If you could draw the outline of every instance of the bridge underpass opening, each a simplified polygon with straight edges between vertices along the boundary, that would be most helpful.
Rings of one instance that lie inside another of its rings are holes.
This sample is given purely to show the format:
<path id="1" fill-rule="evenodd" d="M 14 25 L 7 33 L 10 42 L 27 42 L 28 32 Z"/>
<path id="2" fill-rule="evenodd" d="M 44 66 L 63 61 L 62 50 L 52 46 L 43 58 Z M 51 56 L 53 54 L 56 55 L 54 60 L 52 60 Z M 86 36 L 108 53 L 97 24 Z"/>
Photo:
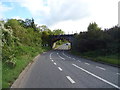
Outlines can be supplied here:
<path id="1" fill-rule="evenodd" d="M 59 39 L 55 41 L 54 42 L 52 48 L 55 50 L 70 50 L 71 48 L 71 42 L 65 39 Z"/>

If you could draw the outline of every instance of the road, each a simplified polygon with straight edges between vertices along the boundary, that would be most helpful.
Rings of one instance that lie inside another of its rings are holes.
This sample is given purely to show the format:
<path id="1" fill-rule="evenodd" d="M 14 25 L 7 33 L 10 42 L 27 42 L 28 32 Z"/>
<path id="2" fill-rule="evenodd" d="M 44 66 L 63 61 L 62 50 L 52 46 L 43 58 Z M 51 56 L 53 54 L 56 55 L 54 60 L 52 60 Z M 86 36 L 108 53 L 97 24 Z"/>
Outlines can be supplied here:
<path id="1" fill-rule="evenodd" d="M 14 88 L 115 88 L 120 89 L 118 77 L 120 76 L 120 74 L 117 67 L 115 67 L 99 63 L 95 62 L 85 59 L 69 54 L 66 50 L 51 50 L 51 51 L 44 53 L 37 57 L 36 60 L 25 74 L 21 81 L 20 80 L 18 85 L 17 83 L 16 86 L 14 82 Z M 62 49 L 62 46 L 58 48 L 61 49 Z"/>

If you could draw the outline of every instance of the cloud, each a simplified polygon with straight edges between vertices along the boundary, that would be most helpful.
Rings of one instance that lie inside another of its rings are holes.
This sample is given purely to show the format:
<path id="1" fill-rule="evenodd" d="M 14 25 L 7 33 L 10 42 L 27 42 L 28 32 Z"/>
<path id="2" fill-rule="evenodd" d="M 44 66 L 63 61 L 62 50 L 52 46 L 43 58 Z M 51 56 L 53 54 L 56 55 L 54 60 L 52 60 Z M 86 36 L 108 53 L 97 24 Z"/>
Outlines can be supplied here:
<path id="1" fill-rule="evenodd" d="M 85 18 L 73 21 L 73 20 L 62 21 L 53 25 L 50 26 L 51 31 L 52 30 L 56 29 L 60 29 L 64 30 L 67 35 L 69 33 L 70 34 L 78 32 L 76 33 L 78 33 L 82 31 L 86 31 L 88 26 L 90 22 L 88 21 L 91 21 L 89 17 L 87 18 Z"/>
<path id="2" fill-rule="evenodd" d="M 49 7 L 46 7 L 45 5 L 45 1 L 41 0 L 25 0 L 21 2 L 20 1 L 20 5 L 23 7 L 26 7 L 32 14 L 34 16 L 38 16 L 46 14 L 49 12 Z"/>
<path id="3" fill-rule="evenodd" d="M 37 24 L 42 25 L 40 24 L 45 24 L 52 29 L 60 28 L 64 30 L 65 30 L 66 33 L 74 31 L 75 32 L 86 31 L 88 26 L 90 22 L 96 22 L 102 29 L 107 28 L 109 28 L 115 25 L 117 25 L 118 21 L 118 1 L 120 0 L 2 0 L 5 1 L 14 2 L 18 2 L 18 4 L 22 7 L 23 7 L 27 8 L 32 15 L 35 20 L 36 23 L 37 21 Z M 1 4 L 0 6 L 1 8 Z M 1 13 L 1 9 L 0 11 Z"/>
<path id="4" fill-rule="evenodd" d="M 4 13 L 8 11 L 13 9 L 13 7 L 9 7 L 2 4 L 2 2 L 0 2 L 0 17 L 3 18 L 4 18 Z"/>
<path id="5" fill-rule="evenodd" d="M 86 24 L 82 26 L 80 24 L 79 28 L 83 27 L 84 26 L 88 25 L 88 23 L 92 22 L 94 22 L 94 21 L 98 23 L 100 27 L 105 28 L 112 26 L 111 27 L 117 24 L 117 16 L 118 18 L 117 9 L 117 4 L 119 0 L 113 1 L 115 0 L 25 0 L 19 4 L 23 7 L 26 7 L 32 14 L 35 19 L 37 19 L 37 22 L 48 25 L 49 26 L 53 26 L 53 28 L 55 24 L 55 27 L 58 23 L 58 26 L 62 25 L 61 28 L 63 25 L 59 23 L 65 23 L 66 21 L 66 26 L 69 22 L 69 26 L 71 22 L 73 22 L 77 24 L 77 23 L 80 19 L 82 23 L 86 22 L 87 24 Z M 71 24 L 71 26 L 72 26 L 74 27 L 75 26 Z"/>
<path id="6" fill-rule="evenodd" d="M 75 20 L 70 20 L 62 21 L 58 23 L 54 23 L 54 25 L 51 25 L 50 28 L 52 29 L 56 29 L 57 27 L 61 28 L 67 32 L 65 33 L 71 32 L 71 34 L 73 30 L 75 33 L 77 29 L 77 32 L 84 31 L 86 31 L 88 26 L 90 22 L 96 22 L 100 28 L 101 27 L 102 29 L 106 28 L 110 28 L 118 24 L 118 2 L 119 0 L 114 1 L 116 0 L 84 0 L 84 4 L 85 2 L 88 6 L 85 8 L 89 10 L 86 11 L 89 11 L 89 15 L 81 19 L 81 18 L 76 19 L 78 20 L 73 19 Z M 79 10 L 79 7 L 78 8 Z"/>
<path id="7" fill-rule="evenodd" d="M 16 20 L 20 19 L 25 20 L 25 19 L 19 16 L 13 16 L 12 19 L 18 19 Z"/>
<path id="8" fill-rule="evenodd" d="M 61 21 L 70 20 L 76 20 L 82 18 L 83 18 L 89 15 L 89 12 L 86 7 L 87 7 L 87 3 L 86 5 L 82 0 L 45 0 L 47 1 L 43 0 L 23 0 L 25 1 L 20 3 L 20 5 L 23 7 L 29 8 L 28 9 L 36 19 L 36 16 L 38 19 L 38 17 L 40 18 L 40 22 L 44 24 L 51 25 L 55 23 L 57 23 Z"/>
<path id="9" fill-rule="evenodd" d="M 50 2 L 49 0 L 48 4 L 49 2 L 48 6 L 50 7 L 50 12 L 48 16 L 47 14 L 47 18 L 42 19 L 48 22 L 46 23 L 50 25 L 52 24 L 63 21 L 71 20 L 75 20 L 84 18 L 89 15 L 89 12 L 86 7 L 88 6 L 80 0 L 50 0 L 54 2 Z"/>

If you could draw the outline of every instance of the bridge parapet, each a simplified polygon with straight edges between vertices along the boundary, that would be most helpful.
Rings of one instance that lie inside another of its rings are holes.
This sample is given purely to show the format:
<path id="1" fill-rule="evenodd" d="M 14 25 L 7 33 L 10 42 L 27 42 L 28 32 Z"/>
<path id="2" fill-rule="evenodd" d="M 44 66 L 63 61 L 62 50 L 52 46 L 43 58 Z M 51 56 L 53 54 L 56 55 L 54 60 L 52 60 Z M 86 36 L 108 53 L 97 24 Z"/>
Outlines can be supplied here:
<path id="1" fill-rule="evenodd" d="M 53 44 L 53 43 L 59 40 L 64 40 L 62 39 L 68 40 L 71 44 L 71 48 L 74 42 L 74 34 L 65 34 L 63 35 L 50 35 L 51 39 L 51 48 Z"/>

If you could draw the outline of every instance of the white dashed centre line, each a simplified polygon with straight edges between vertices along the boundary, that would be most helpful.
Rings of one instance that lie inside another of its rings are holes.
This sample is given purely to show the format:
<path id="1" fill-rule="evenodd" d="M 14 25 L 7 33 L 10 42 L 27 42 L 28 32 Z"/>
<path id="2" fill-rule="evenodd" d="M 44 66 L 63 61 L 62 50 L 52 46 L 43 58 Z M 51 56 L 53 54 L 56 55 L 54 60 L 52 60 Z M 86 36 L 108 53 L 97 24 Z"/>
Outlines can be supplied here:
<path id="1" fill-rule="evenodd" d="M 63 70 L 59 67 L 57 68 L 61 71 Z"/>
<path id="2" fill-rule="evenodd" d="M 54 65 L 57 65 L 55 62 Z"/>
<path id="3" fill-rule="evenodd" d="M 102 70 L 106 70 L 107 69 L 97 66 L 95 67 L 98 68 Z"/>
<path id="4" fill-rule="evenodd" d="M 72 84 L 76 82 L 69 76 L 66 76 L 67 78 Z"/>
<path id="5" fill-rule="evenodd" d="M 70 57 L 65 54 L 64 53 L 63 51 L 63 55 L 69 58 Z"/>
<path id="6" fill-rule="evenodd" d="M 51 60 L 52 62 L 54 61 L 52 60 Z"/>
<path id="7" fill-rule="evenodd" d="M 89 74 L 90 75 L 91 75 L 96 78 L 112 86 L 116 88 L 120 89 L 120 87 L 104 79 L 88 71 L 80 67 L 75 64 L 72 64 L 72 65 L 81 70 Z"/>
<path id="8" fill-rule="evenodd" d="M 65 60 L 65 58 L 61 57 L 58 53 L 58 55 L 61 59 Z"/>
<path id="9" fill-rule="evenodd" d="M 85 63 L 87 65 L 91 65 L 89 63 Z"/>
<path id="10" fill-rule="evenodd" d="M 75 58 L 72 59 L 77 60 Z"/>

